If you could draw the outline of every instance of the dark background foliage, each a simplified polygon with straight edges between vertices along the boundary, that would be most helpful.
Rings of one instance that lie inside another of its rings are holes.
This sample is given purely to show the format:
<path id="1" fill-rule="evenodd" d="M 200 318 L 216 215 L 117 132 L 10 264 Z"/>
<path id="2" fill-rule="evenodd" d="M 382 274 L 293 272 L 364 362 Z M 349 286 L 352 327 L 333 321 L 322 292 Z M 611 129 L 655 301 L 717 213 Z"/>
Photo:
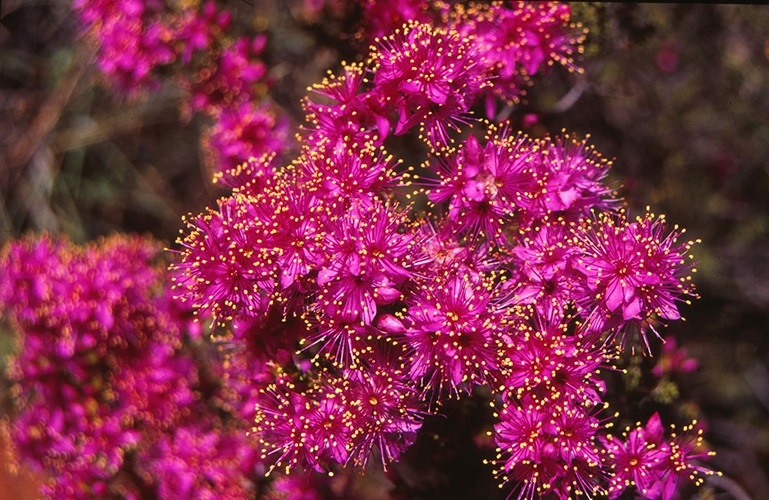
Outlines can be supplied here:
<path id="1" fill-rule="evenodd" d="M 693 250 L 699 263 L 696 280 L 701 298 L 685 309 L 686 320 L 664 330 L 700 360 L 700 370 L 674 381 L 678 417 L 703 415 L 709 441 L 718 454 L 712 463 L 725 474 L 708 482 L 712 495 L 769 498 L 769 119 L 769 8 L 756 6 L 718 5 L 574 4 L 574 17 L 590 27 L 581 76 L 558 70 L 535 81 L 524 104 L 508 111 L 515 125 L 525 113 L 536 113 L 540 121 L 526 130 L 533 135 L 563 130 L 590 138 L 604 156 L 616 159 L 612 174 L 635 216 L 647 205 L 688 230 L 686 236 L 703 240 Z M 81 242 L 115 231 L 150 233 L 170 245 L 181 226 L 180 215 L 200 210 L 221 193 L 212 183 L 198 140 L 202 119 L 184 122 L 176 111 L 181 97 L 171 82 L 142 100 L 128 101 L 106 90 L 91 62 L 94 50 L 77 38 L 76 20 L 67 2 L 58 0 L 3 0 L 0 12 L 0 243 L 30 231 L 64 232 Z M 311 13 L 298 1 L 230 1 L 222 2 L 242 24 L 268 33 L 267 61 L 274 84 L 270 97 L 296 122 L 302 121 L 300 101 L 307 87 L 343 61 L 359 57 L 354 37 L 357 9 L 332 1 L 319 13 Z M 413 454 L 446 462 L 406 460 L 399 471 L 403 482 L 396 491 L 429 497 L 427 490 L 462 499 L 489 491 L 490 471 L 463 452 L 462 428 L 482 436 L 488 414 L 472 422 L 473 402 L 453 403 L 447 410 L 455 423 L 429 422 Z M 10 332 L 0 332 L 0 360 L 14 349 Z M 8 409 L 8 383 L 0 379 L 0 405 Z M 644 401 L 650 397 L 640 389 L 628 394 Z"/>

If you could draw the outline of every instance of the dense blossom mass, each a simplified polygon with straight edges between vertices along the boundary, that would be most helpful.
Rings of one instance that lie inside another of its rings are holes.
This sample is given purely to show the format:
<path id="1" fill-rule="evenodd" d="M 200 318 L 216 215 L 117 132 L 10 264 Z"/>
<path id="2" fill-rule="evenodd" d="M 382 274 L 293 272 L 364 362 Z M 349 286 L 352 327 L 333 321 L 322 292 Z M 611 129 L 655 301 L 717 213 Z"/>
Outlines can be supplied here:
<path id="1" fill-rule="evenodd" d="M 612 388 L 604 374 L 616 371 L 622 352 L 651 351 L 664 323 L 681 318 L 679 306 L 693 296 L 691 241 L 681 241 L 683 231 L 650 213 L 630 219 L 607 176 L 611 165 L 586 140 L 569 135 L 531 137 L 515 131 L 513 124 L 473 119 L 482 109 L 492 121 L 498 103 L 517 103 L 534 76 L 556 63 L 574 71 L 585 30 L 570 21 L 569 5 L 547 2 L 450 3 L 361 1 L 371 52 L 365 62 L 347 63 L 312 88 L 303 105 L 307 121 L 298 134 L 299 156 L 287 166 L 281 164 L 287 124 L 253 99 L 248 89 L 265 77 L 266 67 L 254 58 L 264 49 L 264 39 L 234 39 L 206 55 L 231 22 L 210 3 L 194 16 L 188 9 L 167 25 L 162 2 L 126 3 L 135 31 L 116 32 L 97 20 L 117 7 L 106 1 L 75 4 L 88 27 L 106 41 L 99 52 L 100 62 L 129 35 L 142 39 L 130 45 L 144 65 L 130 72 L 118 62 L 104 70 L 123 86 L 152 85 L 152 69 L 175 56 L 185 65 L 207 56 L 211 63 L 181 85 L 190 92 L 189 109 L 204 110 L 217 120 L 207 140 L 218 169 L 214 179 L 232 191 L 201 213 L 188 215 L 174 252 L 169 291 L 149 241 L 117 237 L 82 248 L 51 238 L 13 243 L 3 252 L 0 291 L 5 316 L 23 335 L 12 373 L 20 394 L 14 437 L 21 454 L 52 476 L 45 494 L 236 498 L 255 495 L 255 483 L 265 484 L 267 498 L 328 498 L 330 484 L 306 473 L 344 474 L 377 466 L 386 471 L 416 442 L 419 431 L 452 398 L 467 398 L 479 388 L 494 408 L 495 423 L 487 427 L 497 451 L 488 457 L 502 486 L 519 498 L 621 495 L 627 490 L 647 498 L 674 498 L 682 485 L 702 482 L 709 453 L 696 422 L 666 435 L 658 413 L 617 435 L 613 427 L 628 418 L 611 412 Z M 428 153 L 418 168 L 397 157 L 398 137 L 411 133 Z M 658 376 L 689 371 L 694 363 L 672 345 L 655 371 Z M 192 312 L 211 326 L 218 352 L 208 352 Z M 185 44 L 172 44 L 174 32 Z"/>
<path id="2" fill-rule="evenodd" d="M 18 398 L 18 410 L 11 433 L 23 461 L 51 477 L 42 492 L 53 498 L 89 498 L 113 495 L 177 497 L 223 495 L 235 498 L 247 496 L 250 481 L 240 468 L 254 452 L 245 435 L 245 423 L 234 415 L 212 418 L 217 412 L 211 401 L 229 399 L 235 407 L 241 403 L 220 393 L 204 396 L 204 373 L 184 343 L 199 337 L 199 328 L 189 309 L 170 298 L 162 265 L 157 260 L 160 249 L 157 243 L 135 237 L 115 236 L 81 248 L 64 239 L 24 239 L 5 248 L 0 258 L 0 297 L 4 317 L 20 334 L 20 347 L 10 371 Z"/>

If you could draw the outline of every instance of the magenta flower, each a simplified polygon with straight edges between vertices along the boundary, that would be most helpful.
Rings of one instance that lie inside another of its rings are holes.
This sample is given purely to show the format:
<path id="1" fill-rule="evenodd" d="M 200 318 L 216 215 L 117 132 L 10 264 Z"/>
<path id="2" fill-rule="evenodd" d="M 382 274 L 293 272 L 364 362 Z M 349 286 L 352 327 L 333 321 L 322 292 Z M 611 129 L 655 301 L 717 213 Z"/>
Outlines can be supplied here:
<path id="1" fill-rule="evenodd" d="M 515 481 L 519 499 L 551 494 L 558 498 L 571 498 L 575 493 L 593 495 L 601 492 L 601 454 L 596 444 L 600 421 L 582 405 L 570 399 L 550 402 L 546 405 L 541 405 L 528 398 L 523 398 L 519 404 L 510 403 L 504 406 L 498 415 L 500 420 L 495 426 L 495 438 L 498 446 L 496 463 L 501 467 L 496 473 L 504 482 Z"/>
<path id="2" fill-rule="evenodd" d="M 714 474 L 714 471 L 702 464 L 715 454 L 705 446 L 703 435 L 703 429 L 697 426 L 696 421 L 691 424 L 683 427 L 681 434 L 673 433 L 668 444 L 670 453 L 662 471 L 660 471 L 658 480 L 651 488 L 661 499 L 666 500 L 677 498 L 679 482 L 693 483 L 699 486 L 703 483 L 705 476 Z"/>
<path id="3" fill-rule="evenodd" d="M 349 454 L 351 430 L 345 413 L 348 409 L 343 395 L 330 389 L 330 384 L 325 384 L 303 392 L 286 376 L 281 376 L 263 390 L 257 402 L 254 429 L 261 445 L 261 459 L 271 461 L 271 465 L 268 474 L 276 468 L 284 468 L 287 474 L 292 468 L 312 468 L 319 471 L 324 471 L 330 458 L 342 464 L 346 462 Z"/>
<path id="4" fill-rule="evenodd" d="M 544 280 L 548 280 L 559 274 L 566 273 L 571 266 L 571 260 L 578 250 L 569 244 L 568 239 L 573 228 L 562 219 L 551 220 L 546 217 L 541 224 L 523 229 L 518 236 L 520 242 L 511 251 L 521 266 L 522 274 L 529 278 L 540 278 Z"/>
<path id="5" fill-rule="evenodd" d="M 160 250 L 156 244 L 140 238 L 112 238 L 103 240 L 98 247 L 75 248 L 65 239 L 53 240 L 49 237 L 35 238 L 29 237 L 6 247 L 0 256 L 5 272 L 0 281 L 0 297 L 4 313 L 22 328 L 41 326 L 51 330 L 72 323 L 90 326 L 83 329 L 83 337 L 77 337 L 71 329 L 62 331 L 55 343 L 64 355 L 69 356 L 92 348 L 115 323 L 114 309 L 127 307 L 132 300 L 147 302 L 147 289 L 159 279 L 160 271 L 146 264 Z"/>
<path id="6" fill-rule="evenodd" d="M 522 201 L 530 191 L 534 191 L 536 183 L 532 153 L 529 147 L 529 140 L 524 136 L 510 137 L 506 129 L 498 134 L 495 128 L 487 136 L 487 144 L 482 147 L 474 136 L 470 135 L 463 148 L 432 165 L 440 179 L 436 184 L 428 181 L 428 185 L 437 184 L 428 194 L 431 201 L 438 202 L 449 201 L 449 219 L 464 232 L 476 235 L 480 234 L 494 242 L 500 243 L 504 241 L 503 229 L 519 206 L 528 205 Z"/>
<path id="7" fill-rule="evenodd" d="M 259 157 L 269 152 L 281 153 L 288 145 L 285 122 L 276 118 L 265 106 L 258 106 L 254 101 L 260 95 L 256 86 L 263 83 L 268 69 L 259 58 L 267 41 L 264 36 L 233 38 L 228 34 L 232 15 L 227 11 L 218 9 L 215 2 L 209 1 L 202 5 L 175 4 L 161 0 L 116 2 L 111 0 L 77 1 L 73 2 L 87 35 L 97 46 L 97 63 L 101 71 L 113 86 L 132 97 L 160 86 L 161 71 L 172 76 L 187 94 L 180 107 L 185 118 L 189 119 L 193 111 L 203 111 L 215 120 L 204 142 L 217 172 L 230 171 L 253 157 Z"/>
<path id="8" fill-rule="evenodd" d="M 628 487 L 634 486 L 642 495 L 653 498 L 655 497 L 651 489 L 652 484 L 657 480 L 656 470 L 665 464 L 668 459 L 670 451 L 668 445 L 662 442 L 662 429 L 659 417 L 655 412 L 645 427 L 639 427 L 631 431 L 628 427 L 623 435 L 624 439 L 610 435 L 600 438 L 609 455 L 611 474 L 608 492 L 611 498 L 616 498 Z"/>
<path id="9" fill-rule="evenodd" d="M 535 172 L 537 183 L 536 189 L 528 193 L 522 206 L 525 210 L 524 221 L 541 218 L 552 213 L 561 214 L 569 220 L 576 220 L 588 215 L 590 210 L 610 211 L 616 209 L 619 203 L 613 190 L 604 183 L 610 164 L 597 153 L 594 148 L 583 141 L 566 135 L 553 139 L 547 138 L 537 141 L 533 146 L 538 153 L 534 161 L 536 165 Z"/>
<path id="10" fill-rule="evenodd" d="M 285 374 L 263 390 L 258 401 L 254 430 L 260 442 L 262 458 L 271 462 L 270 472 L 279 467 L 287 472 L 296 467 L 311 468 L 320 471 L 327 470 L 329 463 L 352 464 L 364 470 L 374 448 L 378 450 L 383 467 L 396 458 L 414 441 L 416 431 L 421 425 L 423 406 L 416 390 L 403 379 L 402 372 L 395 363 L 376 353 L 366 357 L 365 368 L 345 371 L 344 376 L 338 376 L 325 372 L 308 387 L 301 386 Z"/>
<path id="11" fill-rule="evenodd" d="M 478 52 L 484 55 L 483 63 L 490 78 L 490 85 L 485 89 L 487 116 L 492 119 L 495 110 L 494 97 L 500 97 L 509 103 L 517 102 L 530 82 L 530 77 L 557 63 L 573 71 L 578 71 L 574 59 L 577 54 L 581 54 L 586 31 L 579 25 L 570 22 L 571 9 L 568 4 L 553 2 L 494 2 L 490 4 L 473 4 L 470 8 L 455 9 L 456 27 L 464 36 L 468 36 L 478 48 Z"/>
<path id="12" fill-rule="evenodd" d="M 599 369 L 608 366 L 613 356 L 605 348 L 580 335 L 567 335 L 568 318 L 549 320 L 535 312 L 531 322 L 518 320 L 514 323 L 509 336 L 505 336 L 505 353 L 500 382 L 504 389 L 503 398 L 508 399 L 526 395 L 543 404 L 549 401 L 565 398 L 588 401 L 593 404 L 600 404 L 605 388 L 603 381 L 596 376 Z"/>
<path id="13" fill-rule="evenodd" d="M 338 463 L 345 463 L 349 457 L 352 431 L 345 413 L 349 411 L 349 406 L 345 405 L 343 399 L 338 392 L 326 391 L 316 406 L 307 413 L 308 426 L 312 429 L 323 429 L 325 432 L 312 435 L 310 444 L 311 448 L 318 452 L 319 457 L 328 456 Z"/>
<path id="14" fill-rule="evenodd" d="M 695 428 L 696 422 L 684 427 L 680 435 L 674 432 L 670 440 L 666 440 L 659 415 L 655 413 L 643 427 L 639 424 L 635 430 L 626 429 L 624 441 L 612 436 L 601 439 L 613 462 L 609 491 L 611 498 L 616 498 L 628 487 L 635 486 L 645 498 L 670 500 L 677 497 L 677 486 L 680 481 L 702 483 L 703 477 L 714 473 L 699 463 L 712 455 L 704 445 L 701 428 Z"/>
<path id="15" fill-rule="evenodd" d="M 303 350 L 311 349 L 318 354 L 331 358 L 339 366 L 357 368 L 360 356 L 371 349 L 371 341 L 383 336 L 380 330 L 369 324 L 362 323 L 358 318 L 350 320 L 348 316 L 338 316 L 320 313 L 312 326 L 311 332 L 302 341 Z M 381 329 L 382 325 L 376 325 Z"/>
<path id="16" fill-rule="evenodd" d="M 368 207 L 352 207 L 329 228 L 326 239 L 324 264 L 318 275 L 319 296 L 318 305 L 325 315 L 349 321 L 359 320 L 366 325 L 371 325 L 379 307 L 391 303 L 400 297 L 399 285 L 411 275 L 409 269 L 414 241 L 412 236 L 406 232 L 401 232 L 405 222 L 405 213 L 398 213 L 396 208 L 378 202 Z"/>
<path id="17" fill-rule="evenodd" d="M 189 300 L 194 308 L 208 310 L 217 318 L 228 319 L 237 316 L 260 316 L 267 310 L 271 294 L 275 287 L 276 274 L 274 248 L 261 239 L 271 237 L 272 221 L 266 207 L 259 204 L 258 200 L 239 195 L 219 200 L 219 211 L 210 210 L 187 222 L 192 232 L 179 242 L 183 247 L 181 261 L 173 265 L 175 286 L 183 300 Z M 255 215 L 256 211 L 261 211 L 262 217 Z"/>
<path id="18" fill-rule="evenodd" d="M 317 311 L 351 320 L 360 317 L 370 325 L 379 305 L 389 304 L 399 297 L 398 286 L 408 277 L 413 244 L 405 225 L 405 215 L 394 206 L 384 205 L 369 194 L 363 197 L 365 204 L 358 204 L 352 196 L 323 190 L 320 176 L 300 181 L 292 169 L 277 176 L 263 176 L 259 181 L 264 183 L 262 192 L 247 194 L 256 187 L 249 182 L 233 196 L 219 201 L 219 210 L 199 215 L 187 224 L 192 232 L 178 242 L 183 246 L 180 261 L 174 265 L 176 285 L 181 297 L 192 299 L 194 308 L 211 311 L 218 318 L 261 316 L 274 301 L 287 305 L 293 303 L 291 310 L 303 309 L 301 294 L 319 290 Z M 325 233 L 325 247 L 320 251 Z"/>
<path id="19" fill-rule="evenodd" d="M 315 273 L 323 263 L 323 252 L 324 234 L 322 230 L 322 218 L 313 216 L 315 210 L 321 211 L 325 207 L 316 197 L 317 191 L 312 182 L 301 183 L 297 181 L 289 180 L 283 186 L 279 185 L 277 189 L 264 193 L 266 198 L 271 198 L 271 203 L 265 208 L 274 210 L 272 227 L 270 236 L 277 255 L 277 264 L 279 271 L 279 284 L 283 290 L 281 299 L 289 300 L 310 289 L 316 290 Z M 279 203 L 272 205 L 278 196 L 282 197 Z"/>
<path id="20" fill-rule="evenodd" d="M 391 302 L 390 296 L 400 294 L 392 285 L 394 284 L 381 274 L 366 276 L 356 275 L 349 269 L 344 269 L 328 281 L 322 280 L 318 282 L 321 289 L 318 299 L 323 308 L 322 312 L 331 317 L 337 317 L 344 321 L 359 321 L 366 325 L 371 325 L 377 312 L 377 302 Z M 380 290 L 386 290 L 385 294 L 380 293 Z"/>
<path id="21" fill-rule="evenodd" d="M 318 196 L 332 200 L 338 200 L 345 207 L 356 205 L 369 206 L 378 195 L 390 192 L 399 183 L 400 177 L 395 171 L 396 163 L 391 155 L 387 155 L 382 149 L 373 147 L 369 144 L 355 146 L 349 145 L 343 149 L 317 148 L 305 154 L 302 159 L 303 175 L 320 182 Z"/>
<path id="22" fill-rule="evenodd" d="M 495 426 L 495 438 L 498 448 L 498 460 L 503 456 L 499 454 L 504 452 L 505 458 L 502 471 L 507 475 L 519 464 L 527 464 L 544 448 L 545 444 L 543 437 L 543 427 L 547 418 L 541 407 L 530 400 L 524 400 L 520 406 L 504 406 L 499 414 L 500 421 Z"/>
<path id="23" fill-rule="evenodd" d="M 587 214 L 590 209 L 612 210 L 617 204 L 613 191 L 603 183 L 609 164 L 583 142 L 566 137 L 554 140 L 546 139 L 533 140 L 525 136 L 511 136 L 507 125 L 501 129 L 491 126 L 484 147 L 471 135 L 463 147 L 430 165 L 439 176 L 438 180 L 423 180 L 431 190 L 427 192 L 432 202 L 449 202 L 449 219 L 463 230 L 474 234 L 480 232 L 493 242 L 502 243 L 506 240 L 505 229 L 515 222 L 524 227 L 540 224 L 545 218 L 575 220 Z"/>
<path id="24" fill-rule="evenodd" d="M 211 157 L 209 161 L 217 173 L 222 172 L 229 172 L 253 158 L 259 158 L 270 154 L 281 155 L 289 146 L 287 121 L 278 119 L 272 111 L 266 106 L 256 106 L 249 102 L 245 102 L 237 106 L 223 109 L 218 116 L 216 122 L 207 132 L 204 143 Z M 229 187 L 237 187 L 242 184 L 236 184 Z M 267 164 L 263 168 L 270 168 Z"/>
<path id="25" fill-rule="evenodd" d="M 308 124 L 307 129 L 306 144 L 311 147 L 343 154 L 348 149 L 365 150 L 368 146 L 379 147 L 391 129 L 384 106 L 377 105 L 371 94 L 367 89 L 366 68 L 362 63 L 343 63 L 342 72 L 339 76 L 331 74 L 320 83 L 312 86 L 311 90 L 324 103 L 317 103 L 309 96 L 302 102 Z M 332 103 L 327 105 L 329 98 Z"/>
<path id="26" fill-rule="evenodd" d="M 339 221 L 339 225 L 329 229 L 325 247 L 327 253 L 324 280 L 332 277 L 337 270 L 346 269 L 357 275 L 384 273 L 392 282 L 400 282 L 412 275 L 409 270 L 414 237 L 406 231 L 408 228 L 406 218 L 408 213 L 401 210 L 395 205 L 376 202 L 366 207 L 353 206 L 346 214 L 345 218 Z"/>
<path id="27" fill-rule="evenodd" d="M 365 470 L 373 456 L 385 469 L 414 442 L 427 412 L 439 410 L 444 399 L 468 394 L 483 385 L 501 409 L 494 429 L 499 473 L 522 497 L 620 494 L 633 482 L 642 495 L 669 497 L 685 475 L 705 474 L 701 442 L 686 436 L 665 440 L 654 421 L 622 438 L 607 436 L 601 413 L 608 388 L 599 373 L 612 367 L 618 348 L 606 338 L 648 328 L 661 319 L 678 319 L 677 302 L 694 292 L 686 278 L 688 245 L 651 215 L 628 223 L 623 213 L 607 216 L 621 205 L 606 180 L 610 164 L 584 142 L 567 135 L 535 139 L 513 132 L 510 124 L 490 125 L 483 141 L 470 134 L 454 145 L 479 97 L 517 99 L 531 76 L 558 62 L 572 69 L 583 31 L 569 24 L 569 6 L 546 3 L 437 4 L 363 2 L 371 26 L 406 22 L 376 41 L 367 63 L 343 64 L 339 75 L 330 74 L 302 104 L 306 114 L 298 158 L 281 168 L 285 128 L 266 108 L 253 102 L 267 69 L 257 59 L 265 39 L 242 39 L 219 50 L 206 62 L 206 50 L 224 31 L 229 19 L 209 3 L 199 17 L 176 22 L 180 35 L 177 57 L 204 66 L 196 78 L 185 80 L 195 108 L 205 110 L 217 120 L 207 139 L 218 181 L 234 191 L 202 214 L 188 218 L 173 272 L 177 296 L 212 324 L 220 356 L 210 356 L 207 372 L 171 347 L 187 327 L 174 313 L 161 317 L 151 305 L 127 307 L 126 290 L 98 277 L 116 271 L 109 266 L 87 274 L 106 293 L 87 296 L 89 312 L 53 300 L 31 307 L 23 300 L 10 306 L 34 319 L 50 308 L 52 321 L 100 326 L 81 336 L 65 333 L 51 343 L 57 353 L 28 369 L 42 380 L 58 375 L 54 361 L 78 359 L 71 372 L 76 380 L 90 380 L 81 361 L 94 350 L 133 356 L 110 381 L 110 393 L 85 383 L 82 396 L 152 430 L 121 446 L 141 463 L 141 483 L 162 495 L 211 496 L 231 474 L 237 481 L 231 496 L 250 486 L 232 466 L 240 460 L 240 474 L 277 473 L 270 495 L 318 493 L 292 479 L 290 471 L 338 474 L 344 468 Z M 410 188 L 414 173 L 384 149 L 414 127 L 431 148 L 423 168 L 433 171 L 417 181 L 442 214 L 411 213 L 426 201 Z M 32 302 L 60 291 L 33 275 L 45 265 L 14 269 Z M 189 417 L 206 406 L 199 395 L 208 394 L 222 417 L 214 422 L 192 422 Z M 249 438 L 235 439 L 242 418 L 254 422 Z M 44 350 L 48 337 L 38 335 L 28 348 Z M 77 416 L 91 411 L 91 404 L 71 404 Z M 111 409 L 104 394 L 114 394 L 120 404 Z M 414 203 L 404 208 L 397 204 L 402 195 Z M 124 467 L 119 453 L 109 467 Z M 65 421 L 61 434 L 78 424 Z M 190 337 L 203 344 L 200 329 Z"/>
<path id="28" fill-rule="evenodd" d="M 97 64 L 112 85 L 128 95 L 132 96 L 158 86 L 159 82 L 152 73 L 155 68 L 173 62 L 176 56 L 173 47 L 173 30 L 160 16 L 163 6 L 160 1 L 148 1 L 130 0 L 123 2 L 115 2 L 111 0 L 85 1 L 76 0 L 72 6 L 79 12 L 86 34 L 92 38 L 97 45 Z"/>
<path id="29" fill-rule="evenodd" d="M 375 98 L 395 111 L 397 115 L 395 134 L 401 134 L 415 126 L 419 126 L 420 136 L 435 149 L 442 150 L 453 142 L 449 135 L 449 130 L 458 130 L 458 123 L 466 123 L 466 116 L 480 91 L 486 83 L 479 55 L 471 44 L 454 31 L 443 28 L 433 28 L 428 25 L 412 21 L 392 35 L 379 41 L 378 49 L 370 56 L 373 67 Z"/>
<path id="30" fill-rule="evenodd" d="M 573 298 L 573 289 L 579 285 L 581 276 L 574 268 L 573 261 L 578 252 L 577 248 L 570 244 L 568 240 L 572 235 L 573 227 L 562 218 L 552 220 L 547 216 L 539 223 L 519 230 L 517 236 L 518 244 L 512 248 L 510 263 L 516 270 L 515 277 L 510 288 L 510 295 L 505 303 L 514 304 L 531 304 L 540 316 L 554 320 L 562 319 Z"/>
<path id="31" fill-rule="evenodd" d="M 585 292 L 578 302 L 589 327 L 597 331 L 606 331 L 627 324 L 637 328 L 647 349 L 646 330 L 656 331 L 651 323 L 657 317 L 667 320 L 679 319 L 680 315 L 676 303 L 684 300 L 684 296 L 694 294 L 694 289 L 687 274 L 692 268 L 688 254 L 693 241 L 682 243 L 676 242 L 681 234 L 676 228 L 669 233 L 663 217 L 655 218 L 650 212 L 630 223 L 622 213 L 617 217 L 601 214 L 594 222 L 586 223 L 577 236 L 577 242 L 582 249 L 575 265 L 585 278 Z"/>
<path id="32" fill-rule="evenodd" d="M 410 350 L 410 376 L 418 380 L 422 379 L 426 388 L 435 395 L 442 395 L 445 391 L 457 395 L 460 389 L 470 392 L 474 384 L 484 384 L 490 382 L 491 372 L 497 369 L 498 364 L 496 340 L 499 333 L 502 314 L 494 310 L 493 302 L 493 280 L 471 272 L 451 270 L 425 280 L 406 301 L 408 309 L 403 318 L 405 329 L 403 340 Z"/>
<path id="33" fill-rule="evenodd" d="M 387 464 L 397 459 L 416 439 L 416 433 L 421 428 L 423 415 L 426 411 L 426 406 L 418 391 L 405 375 L 400 359 L 395 358 L 395 353 L 379 350 L 369 356 L 367 368 L 358 370 L 346 370 L 344 376 L 339 386 L 347 397 L 350 410 L 350 426 L 353 431 L 351 453 L 350 458 L 355 465 L 365 469 L 375 447 L 383 468 L 387 471 Z"/>
<path id="34" fill-rule="evenodd" d="M 174 347 L 171 343 L 154 341 L 143 346 L 141 351 L 131 358 L 124 355 L 120 368 L 116 370 L 117 375 L 111 383 L 115 394 L 125 408 L 124 417 L 140 422 L 151 423 L 153 427 L 164 430 L 173 427 L 179 421 L 179 409 L 193 406 L 198 398 L 193 389 L 199 385 L 198 369 L 193 359 L 176 355 Z M 159 325 L 174 328 L 173 324 Z"/>
<path id="35" fill-rule="evenodd" d="M 205 112 L 216 117 L 223 109 L 234 109 L 241 104 L 252 100 L 255 96 L 254 85 L 265 77 L 267 69 L 263 62 L 257 58 L 261 53 L 266 42 L 265 37 L 261 36 L 250 40 L 246 37 L 242 37 L 230 45 L 221 49 L 209 65 L 199 70 L 198 74 L 189 79 L 182 79 L 182 85 L 191 93 L 190 104 L 193 110 Z"/>

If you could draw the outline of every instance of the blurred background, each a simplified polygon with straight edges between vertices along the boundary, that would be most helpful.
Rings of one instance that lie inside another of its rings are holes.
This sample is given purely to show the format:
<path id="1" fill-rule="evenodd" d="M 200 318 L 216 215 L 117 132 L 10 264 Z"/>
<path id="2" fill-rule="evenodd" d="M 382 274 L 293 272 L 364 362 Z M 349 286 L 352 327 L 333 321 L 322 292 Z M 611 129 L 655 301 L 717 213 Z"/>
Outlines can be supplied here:
<path id="1" fill-rule="evenodd" d="M 573 4 L 573 18 L 589 27 L 581 75 L 556 69 L 530 87 L 526 102 L 504 112 L 533 136 L 564 129 L 589 138 L 604 156 L 615 159 L 612 175 L 634 216 L 647 206 L 688 230 L 686 236 L 703 240 L 692 249 L 698 262 L 696 280 L 700 298 L 683 311 L 686 318 L 665 330 L 699 362 L 699 369 L 675 380 L 676 392 L 691 414 L 704 416 L 708 440 L 717 453 L 712 464 L 725 475 L 711 480 L 717 498 L 769 498 L 769 81 L 769 8 L 761 6 L 719 5 Z M 181 214 L 200 211 L 224 191 L 212 184 L 199 137 L 206 118 L 181 119 L 178 109 L 181 94 L 171 80 L 140 100 L 112 94 L 93 65 L 93 48 L 82 40 L 69 2 L 62 0 L 3 0 L 0 10 L 0 243 L 32 231 L 64 232 L 80 243 L 115 231 L 149 233 L 171 246 L 181 226 Z M 356 9 L 347 2 L 220 0 L 219 5 L 232 11 L 236 21 L 269 37 L 263 58 L 270 69 L 270 100 L 295 124 L 302 122 L 301 99 L 309 86 L 344 61 L 360 60 L 363 50 L 351 35 L 360 27 Z M 13 349 L 12 335 L 0 331 L 0 363 Z M 478 468 L 464 471 L 468 491 L 480 491 L 472 475 L 489 473 Z M 9 384 L 0 377 L 0 406 L 9 408 Z M 401 476 L 418 475 L 429 484 L 430 471 L 405 467 Z M 432 492 L 449 486 L 432 485 Z"/>

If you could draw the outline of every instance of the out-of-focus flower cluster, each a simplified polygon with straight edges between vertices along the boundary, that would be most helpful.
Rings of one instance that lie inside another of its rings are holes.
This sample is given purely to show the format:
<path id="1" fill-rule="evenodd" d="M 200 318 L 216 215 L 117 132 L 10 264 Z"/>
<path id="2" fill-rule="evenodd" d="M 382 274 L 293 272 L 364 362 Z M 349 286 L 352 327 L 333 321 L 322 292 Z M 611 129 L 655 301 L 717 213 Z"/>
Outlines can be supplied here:
<path id="1" fill-rule="evenodd" d="M 19 349 L 9 368 L 18 409 L 10 430 L 23 465 L 31 466 L 50 478 L 42 492 L 53 498 L 88 498 L 116 495 L 133 499 L 156 495 L 165 498 L 213 497 L 226 493 L 226 497 L 241 498 L 250 494 L 252 473 L 247 466 L 253 445 L 248 443 L 245 422 L 223 407 L 240 405 L 206 380 L 205 365 L 186 344 L 200 337 L 200 327 L 191 314 L 169 296 L 157 243 L 137 237 L 115 236 L 81 248 L 62 238 L 28 238 L 7 246 L 0 257 L 0 300 L 3 317 L 18 333 Z M 216 358 L 208 357 L 215 367 Z"/>
<path id="2" fill-rule="evenodd" d="M 271 151 L 278 153 L 289 147 L 286 119 L 269 104 L 261 104 L 268 81 L 266 65 L 260 59 L 267 40 L 265 35 L 237 35 L 231 13 L 218 7 L 216 2 L 175 2 L 168 0 L 96 0 L 73 0 L 73 6 L 79 16 L 84 35 L 96 48 L 97 64 L 108 84 L 123 94 L 135 99 L 160 88 L 162 80 L 172 80 L 185 92 L 180 111 L 186 116 L 202 112 L 211 124 L 205 132 L 203 141 L 210 164 L 218 171 L 235 167 L 248 159 Z"/>

